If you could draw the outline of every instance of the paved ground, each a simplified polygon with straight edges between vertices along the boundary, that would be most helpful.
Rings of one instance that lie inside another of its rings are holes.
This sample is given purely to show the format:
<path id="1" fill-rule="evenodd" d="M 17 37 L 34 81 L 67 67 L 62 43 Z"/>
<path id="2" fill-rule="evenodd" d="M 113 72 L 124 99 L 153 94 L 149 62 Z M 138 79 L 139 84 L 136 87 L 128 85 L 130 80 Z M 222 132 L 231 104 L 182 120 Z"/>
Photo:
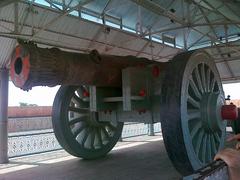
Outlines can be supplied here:
<path id="1" fill-rule="evenodd" d="M 75 179 L 80 180 L 178 180 L 181 176 L 176 172 L 167 156 L 163 142 L 162 137 L 159 135 L 154 137 L 144 136 L 125 139 L 124 142 L 120 142 L 110 154 L 104 158 L 96 160 L 88 161 L 82 160 L 69 155 L 62 150 L 43 154 L 39 154 L 20 158 L 11 159 L 10 163 L 6 165 L 0 165 L 0 180 L 67 180 L 71 180 Z"/>

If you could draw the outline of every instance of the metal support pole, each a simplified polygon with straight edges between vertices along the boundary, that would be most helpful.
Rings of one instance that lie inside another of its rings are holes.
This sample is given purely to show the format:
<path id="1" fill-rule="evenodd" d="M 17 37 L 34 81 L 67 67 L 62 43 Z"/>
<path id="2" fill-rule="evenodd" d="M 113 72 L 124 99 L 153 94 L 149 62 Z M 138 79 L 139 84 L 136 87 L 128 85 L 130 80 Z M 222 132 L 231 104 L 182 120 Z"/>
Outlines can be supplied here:
<path id="1" fill-rule="evenodd" d="M 152 59 L 150 60 L 154 60 L 153 47 L 154 49 L 152 38 L 151 29 L 149 29 L 149 36 L 150 42 L 151 54 L 152 58 L 151 56 Z"/>
<path id="2" fill-rule="evenodd" d="M 228 26 L 226 24 L 224 27 L 225 35 L 225 39 L 227 45 L 228 43 Z"/>
<path id="3" fill-rule="evenodd" d="M 154 132 L 154 125 L 155 124 L 151 123 L 149 124 L 148 125 L 148 135 L 150 136 L 154 136 L 155 135 Z"/>
<path id="4" fill-rule="evenodd" d="M 6 69 L 0 69 L 0 163 L 7 163 L 8 161 L 8 121 L 8 85 L 9 77 L 8 70 Z"/>
<path id="5" fill-rule="evenodd" d="M 18 11 L 19 7 L 18 6 L 18 2 L 15 2 L 14 5 L 14 32 L 17 33 L 19 32 L 18 25 L 19 20 L 18 19 L 19 15 Z"/>
<path id="6" fill-rule="evenodd" d="M 141 35 L 143 34 L 142 19 L 142 15 L 141 8 L 142 8 L 139 4 L 138 6 L 138 14 L 137 18 L 136 31 L 138 33 Z"/>

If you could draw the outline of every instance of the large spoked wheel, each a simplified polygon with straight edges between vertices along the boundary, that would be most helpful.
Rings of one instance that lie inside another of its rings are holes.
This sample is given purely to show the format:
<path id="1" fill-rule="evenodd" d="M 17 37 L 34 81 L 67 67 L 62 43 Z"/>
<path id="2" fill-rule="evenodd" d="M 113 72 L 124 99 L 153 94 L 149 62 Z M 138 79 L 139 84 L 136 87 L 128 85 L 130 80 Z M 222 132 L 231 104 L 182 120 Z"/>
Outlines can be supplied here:
<path id="1" fill-rule="evenodd" d="M 168 68 L 166 71 L 166 75 L 163 81 L 161 99 L 161 119 L 163 136 L 166 149 L 171 160 L 178 171 L 184 175 L 189 173 L 203 166 L 207 163 L 212 161 L 216 153 L 222 148 L 224 144 L 226 123 L 221 119 L 221 108 L 224 103 L 224 95 L 219 75 L 216 67 L 210 56 L 206 52 L 189 52 L 177 55 L 173 60 L 169 62 Z"/>
<path id="2" fill-rule="evenodd" d="M 86 86 L 61 86 L 54 100 L 52 117 L 54 133 L 55 133 L 56 137 L 60 144 L 66 151 L 75 156 L 84 158 L 85 159 L 94 159 L 106 155 L 114 146 L 117 142 L 122 133 L 123 123 L 114 121 L 108 122 L 99 121 L 98 112 L 89 112 L 89 97 L 86 96 L 86 92 L 89 92 Z"/>

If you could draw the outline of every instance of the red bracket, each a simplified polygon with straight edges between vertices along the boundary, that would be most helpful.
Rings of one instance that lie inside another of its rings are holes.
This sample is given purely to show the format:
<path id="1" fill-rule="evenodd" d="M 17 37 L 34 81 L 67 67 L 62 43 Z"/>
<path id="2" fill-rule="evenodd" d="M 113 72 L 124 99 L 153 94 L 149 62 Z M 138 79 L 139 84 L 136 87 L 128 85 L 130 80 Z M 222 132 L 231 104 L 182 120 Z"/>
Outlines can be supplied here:
<path id="1" fill-rule="evenodd" d="M 90 95 L 90 93 L 88 91 L 84 90 L 83 93 L 84 98 L 85 97 L 89 97 Z"/>
<path id="2" fill-rule="evenodd" d="M 228 105 L 223 105 L 221 111 L 221 115 L 223 120 L 236 120 L 238 117 L 238 109 L 236 105 L 232 104 Z"/>

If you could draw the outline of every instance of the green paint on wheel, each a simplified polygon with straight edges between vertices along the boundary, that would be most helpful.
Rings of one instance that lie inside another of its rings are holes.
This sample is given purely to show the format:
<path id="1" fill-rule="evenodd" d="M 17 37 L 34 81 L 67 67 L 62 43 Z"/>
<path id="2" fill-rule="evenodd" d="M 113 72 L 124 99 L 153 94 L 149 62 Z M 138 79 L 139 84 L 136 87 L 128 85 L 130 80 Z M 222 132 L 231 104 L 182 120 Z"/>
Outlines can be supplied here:
<path id="1" fill-rule="evenodd" d="M 163 82 L 161 98 L 161 118 L 164 141 L 169 156 L 177 170 L 183 174 L 187 174 L 199 168 L 212 161 L 216 153 L 222 148 L 224 144 L 226 123 L 221 119 L 221 108 L 224 103 L 224 95 L 219 75 L 215 64 L 209 55 L 202 51 L 191 52 L 183 53 L 176 56 L 173 60 L 169 62 L 168 68 Z"/>
<path id="2" fill-rule="evenodd" d="M 54 100 L 52 117 L 53 123 L 53 128 L 57 139 L 62 147 L 69 153 L 75 156 L 80 157 L 86 159 L 94 159 L 105 155 L 114 147 L 121 135 L 123 126 L 122 122 L 111 121 L 109 122 L 99 121 L 98 112 L 90 112 L 89 107 L 89 97 L 84 97 L 84 92 L 88 91 L 88 86 L 61 86 Z"/>

